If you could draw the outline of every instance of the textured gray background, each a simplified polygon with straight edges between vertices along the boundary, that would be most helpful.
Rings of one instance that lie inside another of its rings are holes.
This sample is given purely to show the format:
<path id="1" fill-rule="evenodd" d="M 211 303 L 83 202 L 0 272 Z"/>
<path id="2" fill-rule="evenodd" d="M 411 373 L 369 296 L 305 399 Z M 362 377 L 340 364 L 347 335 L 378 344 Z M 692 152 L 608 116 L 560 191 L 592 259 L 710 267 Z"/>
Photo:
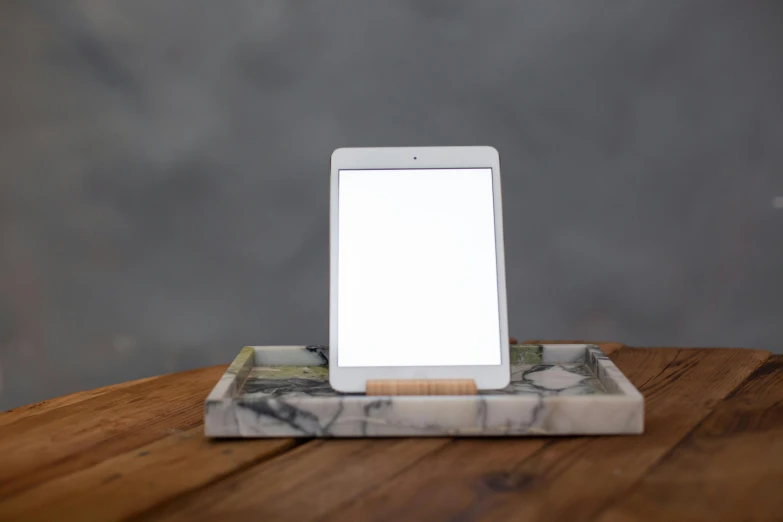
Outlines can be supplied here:
<path id="1" fill-rule="evenodd" d="M 244 343 L 325 343 L 328 329 L 328 166 L 330 151 L 341 146 L 494 144 L 503 160 L 509 303 L 512 334 L 524 338 L 580 338 L 615 340 L 638 345 L 746 346 L 780 350 L 783 331 L 783 207 L 783 178 L 783 2 L 539 1 L 160 1 L 3 1 L 0 9 L 0 409 L 118 381 L 229 361 Z"/>

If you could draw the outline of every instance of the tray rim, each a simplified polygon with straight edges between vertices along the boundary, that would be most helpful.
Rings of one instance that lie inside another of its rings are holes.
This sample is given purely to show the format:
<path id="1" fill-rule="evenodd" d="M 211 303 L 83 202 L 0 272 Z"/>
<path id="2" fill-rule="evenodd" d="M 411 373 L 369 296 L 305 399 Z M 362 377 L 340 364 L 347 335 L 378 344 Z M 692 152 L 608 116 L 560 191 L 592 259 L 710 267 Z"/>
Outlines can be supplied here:
<path id="1" fill-rule="evenodd" d="M 512 348 L 535 348 L 538 352 L 517 351 L 515 367 L 539 364 L 585 364 L 610 393 L 593 395 L 484 394 L 465 396 L 367 396 L 363 394 L 314 395 L 294 398 L 245 395 L 237 394 L 255 366 L 328 366 L 328 347 L 313 345 L 264 345 L 243 347 L 204 401 L 204 434 L 209 438 L 266 438 L 289 437 L 298 438 L 387 437 L 457 437 L 470 436 L 491 437 L 633 435 L 644 433 L 645 419 L 644 397 L 602 350 L 596 344 L 537 344 L 512 344 Z M 442 412 L 444 404 L 453 404 L 458 415 L 464 414 L 466 405 L 474 405 L 477 412 L 490 408 L 496 411 L 519 411 L 535 417 L 542 412 L 547 427 L 508 428 L 506 424 L 489 424 L 478 428 L 469 424 L 464 426 L 448 422 L 432 432 L 427 424 L 406 426 L 392 423 L 390 431 L 369 433 L 370 419 L 365 420 L 360 432 L 337 433 L 330 431 L 336 416 L 327 421 L 325 426 L 318 425 L 312 430 L 298 426 L 257 428 L 240 420 L 241 412 L 256 411 L 260 404 L 270 412 L 283 411 L 285 417 L 302 407 L 308 416 L 314 410 L 327 411 L 335 406 L 335 399 L 339 404 L 339 411 L 363 409 L 381 402 L 386 406 L 395 405 L 403 411 L 427 411 L 430 407 Z M 602 418 L 604 423 L 595 424 L 595 418 Z"/>
<path id="2" fill-rule="evenodd" d="M 597 344 L 519 344 L 514 347 L 539 347 L 544 351 L 552 353 L 560 352 L 573 354 L 575 349 L 585 349 L 585 362 L 595 373 L 602 385 L 606 385 L 606 381 L 612 381 L 620 392 L 582 396 L 576 395 L 543 397 L 545 401 L 558 402 L 557 398 L 571 402 L 588 401 L 593 402 L 598 401 L 611 403 L 644 401 L 642 394 L 627 378 Z M 323 366 L 323 351 L 327 347 L 316 345 L 248 345 L 243 347 L 208 395 L 205 402 L 210 403 L 241 400 L 241 396 L 237 396 L 236 392 L 241 389 L 251 370 L 257 366 L 256 361 L 257 353 L 272 350 L 291 351 L 301 355 L 304 348 L 313 353 L 313 361 L 308 365 Z M 538 401 L 537 397 L 521 395 L 500 395 L 491 395 L 493 401 Z M 440 402 L 451 396 L 394 396 L 395 401 L 419 401 L 429 399 Z M 315 403 L 332 400 L 332 397 L 312 397 L 308 399 Z M 367 398 L 365 394 L 342 394 L 346 398 Z M 543 364 L 569 364 L 569 362 L 553 360 Z M 604 376 L 594 370 L 593 366 L 603 368 Z M 458 400 L 465 397 L 453 396 Z M 590 361 L 591 356 L 595 362 Z"/>

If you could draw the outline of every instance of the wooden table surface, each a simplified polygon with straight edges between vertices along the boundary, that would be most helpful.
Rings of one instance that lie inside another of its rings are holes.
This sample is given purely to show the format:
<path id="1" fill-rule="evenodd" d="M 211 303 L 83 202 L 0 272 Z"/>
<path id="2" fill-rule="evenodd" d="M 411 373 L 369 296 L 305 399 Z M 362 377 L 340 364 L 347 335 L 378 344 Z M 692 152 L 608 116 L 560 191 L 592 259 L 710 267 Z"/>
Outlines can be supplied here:
<path id="1" fill-rule="evenodd" d="M 646 397 L 646 433 L 641 436 L 492 439 L 235 440 L 215 442 L 203 439 L 203 399 L 227 367 L 219 366 L 139 380 L 46 401 L 0 414 L 0 520 L 26 521 L 39 520 L 231 520 L 237 514 L 245 520 L 366 520 L 370 521 L 501 520 L 617 521 L 622 520 L 783 520 L 783 358 L 764 351 L 739 349 L 635 348 L 607 342 L 601 346 Z"/>

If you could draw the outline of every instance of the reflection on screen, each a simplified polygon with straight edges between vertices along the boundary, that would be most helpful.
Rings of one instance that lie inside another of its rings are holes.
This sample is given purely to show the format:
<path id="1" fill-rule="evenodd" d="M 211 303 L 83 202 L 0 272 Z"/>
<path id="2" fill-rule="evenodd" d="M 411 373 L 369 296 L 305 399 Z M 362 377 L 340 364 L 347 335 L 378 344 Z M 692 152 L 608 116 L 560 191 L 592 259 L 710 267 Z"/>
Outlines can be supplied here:
<path id="1" fill-rule="evenodd" d="M 501 364 L 501 351 L 493 200 L 492 171 L 488 168 L 469 169 L 341 170 L 339 174 L 338 219 L 338 319 L 337 324 L 338 364 L 345 367 L 495 365 Z"/>

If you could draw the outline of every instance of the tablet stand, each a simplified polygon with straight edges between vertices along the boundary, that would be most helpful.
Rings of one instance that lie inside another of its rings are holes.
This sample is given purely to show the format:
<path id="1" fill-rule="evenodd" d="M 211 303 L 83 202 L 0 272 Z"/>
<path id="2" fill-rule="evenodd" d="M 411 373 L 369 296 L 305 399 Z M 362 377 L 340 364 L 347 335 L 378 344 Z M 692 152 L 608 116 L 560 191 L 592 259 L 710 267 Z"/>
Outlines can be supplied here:
<path id="1" fill-rule="evenodd" d="M 413 379 L 409 380 L 395 379 L 388 380 L 367 380 L 366 385 L 366 395 L 370 396 L 435 395 L 477 395 L 477 387 L 474 379 Z"/>

